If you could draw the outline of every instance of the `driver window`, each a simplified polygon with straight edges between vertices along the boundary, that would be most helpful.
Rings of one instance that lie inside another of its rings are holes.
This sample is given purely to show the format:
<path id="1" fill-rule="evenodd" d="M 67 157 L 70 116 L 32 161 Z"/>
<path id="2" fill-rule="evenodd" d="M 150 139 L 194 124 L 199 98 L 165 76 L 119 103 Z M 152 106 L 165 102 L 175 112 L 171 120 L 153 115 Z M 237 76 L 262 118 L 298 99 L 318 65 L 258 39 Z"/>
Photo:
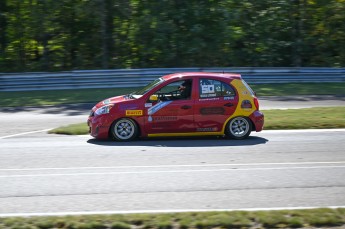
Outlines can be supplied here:
<path id="1" fill-rule="evenodd" d="M 178 100 L 181 99 L 190 99 L 191 94 L 191 90 L 192 80 L 179 80 L 181 81 L 176 81 L 165 86 L 159 90 L 154 93 L 153 95 L 157 96 L 159 102 L 160 101 Z"/>
<path id="2" fill-rule="evenodd" d="M 167 85 L 159 90 L 158 93 L 165 94 L 169 94 L 171 92 L 177 91 L 179 87 L 183 82 L 184 81 L 176 81 L 178 82 L 174 82 Z"/>

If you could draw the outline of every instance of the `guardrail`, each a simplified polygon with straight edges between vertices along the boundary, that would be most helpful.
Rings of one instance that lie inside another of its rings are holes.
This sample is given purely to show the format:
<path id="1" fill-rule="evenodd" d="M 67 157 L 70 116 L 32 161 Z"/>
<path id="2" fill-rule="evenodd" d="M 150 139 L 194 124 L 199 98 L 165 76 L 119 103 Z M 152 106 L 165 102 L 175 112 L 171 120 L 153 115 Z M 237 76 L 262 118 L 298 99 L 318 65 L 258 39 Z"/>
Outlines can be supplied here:
<path id="1" fill-rule="evenodd" d="M 45 90 L 70 89 L 103 88 L 138 87 L 143 86 L 155 79 L 161 76 L 172 73 L 181 72 L 228 72 L 239 73 L 250 84 L 275 83 L 297 83 L 308 82 L 312 83 L 317 82 L 345 82 L 345 68 L 156 68 L 152 69 L 130 69 L 108 70 L 86 70 L 62 72 L 51 73 L 45 72 L 15 73 L 0 73 L 0 91 L 22 91 Z"/>

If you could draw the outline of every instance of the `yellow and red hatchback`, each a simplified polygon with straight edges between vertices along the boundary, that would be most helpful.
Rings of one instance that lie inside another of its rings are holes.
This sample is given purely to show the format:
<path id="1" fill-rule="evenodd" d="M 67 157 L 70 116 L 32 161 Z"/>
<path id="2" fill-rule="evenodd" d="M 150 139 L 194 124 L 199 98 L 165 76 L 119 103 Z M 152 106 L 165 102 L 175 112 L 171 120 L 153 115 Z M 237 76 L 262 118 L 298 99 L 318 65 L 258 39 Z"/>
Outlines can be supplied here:
<path id="1" fill-rule="evenodd" d="M 259 102 L 253 91 L 241 77 L 240 75 L 225 73 L 188 72 L 167 75 L 157 79 L 140 90 L 127 95 L 118 96 L 101 101 L 93 107 L 87 122 L 92 136 L 99 139 L 110 138 L 120 141 L 128 141 L 140 137 L 187 136 L 209 136 L 213 135 L 226 136 L 235 139 L 243 139 L 248 137 L 253 130 L 257 132 L 263 130 L 264 116 L 259 110 Z"/>

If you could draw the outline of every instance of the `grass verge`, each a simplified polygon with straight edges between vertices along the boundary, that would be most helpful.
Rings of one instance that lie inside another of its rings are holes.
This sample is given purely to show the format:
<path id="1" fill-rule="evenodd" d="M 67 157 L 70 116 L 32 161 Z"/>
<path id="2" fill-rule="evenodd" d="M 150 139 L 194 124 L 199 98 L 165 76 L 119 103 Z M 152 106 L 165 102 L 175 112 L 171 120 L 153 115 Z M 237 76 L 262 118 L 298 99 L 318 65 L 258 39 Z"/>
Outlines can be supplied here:
<path id="1" fill-rule="evenodd" d="M 258 211 L 206 212 L 198 213 L 194 212 L 184 213 L 145 214 L 110 215 L 70 216 L 56 217 L 0 218 L 0 229 L 25 228 L 38 229 L 61 228 L 98 229 L 150 229 L 209 229 L 216 228 L 218 229 L 235 228 L 247 229 L 256 228 L 328 228 L 345 225 L 345 208 L 340 208 L 336 209 L 320 208 L 321 209 L 297 210 L 265 211 Z"/>
<path id="2" fill-rule="evenodd" d="M 324 129 L 341 128 L 345 128 L 345 107 L 315 107 L 313 108 L 296 109 L 278 110 L 266 110 L 262 112 L 265 114 L 265 129 L 269 130 L 278 129 Z"/>
<path id="3" fill-rule="evenodd" d="M 267 110 L 263 111 L 265 115 L 265 123 L 264 130 L 285 129 L 322 129 L 341 128 L 345 128 L 345 107 L 325 107 L 319 108 L 314 108 L 295 109 L 279 110 Z M 62 134 L 75 135 L 88 134 L 88 128 L 86 123 L 82 123 L 78 124 L 74 124 L 57 128 L 50 131 L 48 133 Z"/>
<path id="4" fill-rule="evenodd" d="M 80 103 L 95 103 L 109 97 L 126 94 L 138 90 L 138 88 L 109 88 L 107 89 L 84 89 L 62 90 L 40 91 L 12 92 L 0 92 L 0 107 L 31 106 L 54 105 Z M 258 96 L 273 96 L 296 95 L 344 95 L 345 89 L 345 83 L 300 83 L 296 84 L 266 84 L 250 85 L 256 92 Z"/>
<path id="5" fill-rule="evenodd" d="M 72 124 L 65 126 L 59 127 L 52 130 L 48 131 L 48 133 L 58 134 L 73 135 L 83 135 L 88 134 L 88 129 L 89 129 L 85 121 L 84 123 L 80 123 Z"/>

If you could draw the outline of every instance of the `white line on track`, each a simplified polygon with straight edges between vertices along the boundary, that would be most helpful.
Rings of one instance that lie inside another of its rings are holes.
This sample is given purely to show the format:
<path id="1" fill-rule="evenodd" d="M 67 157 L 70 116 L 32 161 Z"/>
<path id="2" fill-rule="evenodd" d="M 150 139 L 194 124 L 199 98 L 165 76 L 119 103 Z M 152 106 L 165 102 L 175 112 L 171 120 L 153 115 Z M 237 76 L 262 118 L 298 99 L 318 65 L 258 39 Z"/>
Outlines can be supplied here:
<path id="1" fill-rule="evenodd" d="M 345 128 L 339 128 L 337 129 L 302 129 L 284 130 L 265 130 L 262 132 L 259 133 L 277 133 L 282 132 L 280 133 L 297 132 L 345 132 Z M 0 139 L 4 139 L 24 135 L 36 133 L 50 131 L 48 130 L 52 130 L 52 128 L 48 129 L 34 131 L 26 132 L 10 135 L 0 137 Z M 77 135 L 80 137 L 85 137 L 90 138 L 90 135 Z"/>
<path id="2" fill-rule="evenodd" d="M 336 128 L 334 129 L 299 129 L 281 130 L 265 130 L 265 129 L 261 132 L 257 132 L 260 133 L 278 133 L 301 132 L 333 132 L 345 132 L 345 128 Z M 254 134 L 256 133 L 254 132 L 253 132 Z"/>
<path id="3" fill-rule="evenodd" d="M 0 178 L 4 178 L 27 177 L 42 177 L 63 176 L 80 176 L 103 175 L 108 175 L 131 174 L 142 174 L 165 173 L 180 173 L 203 172 L 207 172 L 234 171 L 232 172 L 241 171 L 253 171 L 276 170 L 289 170 L 294 169 L 292 170 L 301 169 L 321 169 L 319 168 L 328 169 L 341 168 L 345 168 L 345 164 L 341 166 L 317 166 L 299 167 L 295 167 L 263 168 L 246 168 L 240 169 L 236 168 L 224 169 L 214 169 L 184 170 L 167 170 L 145 171 L 138 171 L 116 172 L 112 172 L 80 173 L 70 173 L 48 174 L 31 174 L 9 175 L 0 175 Z"/>
<path id="4" fill-rule="evenodd" d="M 4 139 L 14 137 L 25 135 L 30 134 L 38 133 L 42 132 L 46 132 L 53 129 L 51 127 L 50 129 L 46 129 L 34 131 L 20 133 L 11 135 L 4 136 L 0 137 L 0 139 Z"/>
<path id="5" fill-rule="evenodd" d="M 62 168 L 64 167 L 56 168 L 24 168 L 22 169 L 18 168 L 4 169 L 0 169 L 0 173 L 2 171 L 32 171 L 55 170 L 85 170 L 92 169 L 96 170 L 99 169 L 129 169 L 152 168 L 167 168 L 190 167 L 212 167 L 235 166 L 255 166 L 278 165 L 306 165 L 329 164 L 345 164 L 345 161 L 330 161 L 326 162 L 290 162 L 268 163 L 244 163 L 222 164 L 196 164 L 174 165 L 165 165 L 131 166 L 124 166 L 102 167 L 70 167 Z"/>
<path id="6" fill-rule="evenodd" d="M 327 208 L 334 209 L 341 208 L 345 208 L 345 206 L 315 206 L 311 207 L 283 207 L 261 208 L 250 208 L 228 209 L 173 209 L 151 210 L 142 210 L 120 211 L 95 211 L 67 212 L 63 212 L 33 213 L 0 213 L 0 217 L 22 217 L 45 216 L 55 216 L 78 215 L 97 215 L 104 214 L 102 215 L 119 214 L 129 214 L 152 213 L 152 214 L 159 213 L 173 213 L 196 212 L 214 212 L 245 211 L 267 211 L 290 210 L 303 210 L 308 209 Z"/>

